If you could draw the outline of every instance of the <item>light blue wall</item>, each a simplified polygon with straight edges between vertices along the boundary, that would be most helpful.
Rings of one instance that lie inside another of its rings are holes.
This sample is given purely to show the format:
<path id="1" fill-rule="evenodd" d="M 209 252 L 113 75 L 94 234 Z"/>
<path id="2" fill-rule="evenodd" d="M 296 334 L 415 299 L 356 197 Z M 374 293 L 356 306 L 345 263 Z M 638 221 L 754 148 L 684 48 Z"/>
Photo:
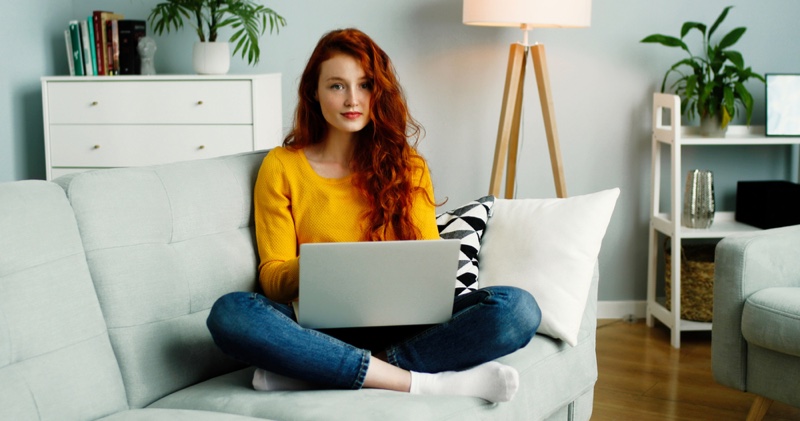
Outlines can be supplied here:
<path id="1" fill-rule="evenodd" d="M 44 177 L 44 155 L 40 76 L 68 71 L 66 59 L 62 23 L 71 10 L 69 3 L 48 0 L 5 2 L 0 13 L 0 31 L 3 40 L 0 44 L 0 111 L 0 182 L 19 179 Z"/>
<path id="2" fill-rule="evenodd" d="M 799 31 L 800 2 L 793 0 L 704 0 L 594 0 L 591 29 L 542 29 L 531 32 L 531 40 L 545 43 L 569 194 L 577 195 L 617 186 L 623 190 L 601 252 L 601 300 L 644 300 L 645 292 L 650 163 L 651 97 L 667 67 L 682 57 L 679 51 L 637 42 L 654 32 L 677 34 L 683 21 L 692 20 L 711 23 L 726 5 L 735 5 L 721 31 L 747 25 L 748 30 L 737 47 L 757 72 L 800 72 Z M 461 24 L 461 0 L 354 1 L 302 0 L 267 2 L 290 22 L 280 35 L 264 38 L 262 62 L 254 69 L 235 57 L 231 73 L 283 73 L 284 126 L 290 125 L 298 76 L 317 39 L 329 29 L 354 25 L 368 32 L 393 58 L 413 111 L 428 132 L 420 148 L 431 163 L 437 196 L 451 199 L 445 207 L 453 207 L 487 192 L 509 44 L 522 38 L 515 29 L 469 27 Z M 61 32 L 66 22 L 98 9 L 110 8 L 131 18 L 145 18 L 157 0 L 100 1 L 90 0 L 55 1 L 35 0 L 4 6 L 3 33 L 21 41 L 0 43 L 2 84 L 0 108 L 0 181 L 44 176 L 39 81 L 41 75 L 63 74 L 67 70 Z M 715 172 L 718 198 L 723 209 L 732 210 L 735 180 L 784 177 L 788 170 L 788 148 L 708 148 L 689 153 L 685 167 L 710 168 Z M 523 145 L 518 180 L 518 197 L 550 197 L 554 195 L 535 84 L 530 72 L 526 89 Z M 157 37 L 156 69 L 161 73 L 191 73 L 192 31 Z M 755 124 L 764 124 L 763 86 L 749 85 L 756 99 Z"/>

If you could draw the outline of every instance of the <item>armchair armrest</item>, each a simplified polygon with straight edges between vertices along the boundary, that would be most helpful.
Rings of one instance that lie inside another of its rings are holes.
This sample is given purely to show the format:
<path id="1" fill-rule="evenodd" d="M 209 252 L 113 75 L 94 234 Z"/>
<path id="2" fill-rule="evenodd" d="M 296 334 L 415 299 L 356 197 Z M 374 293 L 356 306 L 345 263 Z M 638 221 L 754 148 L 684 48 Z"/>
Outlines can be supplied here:
<path id="1" fill-rule="evenodd" d="M 746 380 L 746 364 L 747 350 L 741 327 L 743 306 L 748 297 L 759 290 L 772 287 L 800 286 L 800 225 L 769 230 L 750 235 L 728 237 L 719 242 L 716 249 L 713 317 L 712 332 L 712 371 L 717 382 L 741 390 L 745 390 Z"/>

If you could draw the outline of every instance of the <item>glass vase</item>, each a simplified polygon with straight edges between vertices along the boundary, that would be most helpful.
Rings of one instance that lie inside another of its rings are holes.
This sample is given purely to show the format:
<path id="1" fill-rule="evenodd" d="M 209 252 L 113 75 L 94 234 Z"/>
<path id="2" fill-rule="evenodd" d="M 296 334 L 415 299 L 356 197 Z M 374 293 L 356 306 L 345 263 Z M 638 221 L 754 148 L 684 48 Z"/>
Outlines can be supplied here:
<path id="1" fill-rule="evenodd" d="M 713 180 L 713 175 L 711 171 L 694 169 L 688 172 L 686 180 L 683 205 L 683 225 L 690 228 L 705 229 L 710 228 L 713 223 L 715 211 L 715 204 Z"/>

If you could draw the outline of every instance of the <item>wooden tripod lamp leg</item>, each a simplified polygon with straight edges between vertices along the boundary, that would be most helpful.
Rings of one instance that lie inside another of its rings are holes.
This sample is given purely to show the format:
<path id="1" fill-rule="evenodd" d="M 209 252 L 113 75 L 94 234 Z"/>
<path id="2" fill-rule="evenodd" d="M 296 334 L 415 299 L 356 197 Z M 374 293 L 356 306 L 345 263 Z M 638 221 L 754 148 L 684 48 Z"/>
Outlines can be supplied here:
<path id="1" fill-rule="evenodd" d="M 512 121 L 511 134 L 508 145 L 508 156 L 507 160 L 508 168 L 506 172 L 506 177 L 505 198 L 515 198 L 515 184 L 517 168 L 519 144 L 519 135 L 520 133 L 523 95 L 526 69 L 526 64 L 528 49 L 523 47 L 522 66 L 520 73 L 520 80 L 517 84 L 517 90 L 515 95 L 514 114 Z"/>
<path id="2" fill-rule="evenodd" d="M 538 44 L 530 47 L 537 83 L 550 156 L 557 197 L 564 199 L 567 195 L 562 160 L 558 138 L 556 123 L 548 72 L 546 62 L 544 45 Z"/>
<path id="3" fill-rule="evenodd" d="M 520 44 L 512 44 L 510 48 L 508 65 L 502 105 L 496 145 L 489 189 L 489 195 L 500 196 L 500 189 L 505 163 L 509 162 L 509 172 L 506 177 L 506 198 L 513 198 L 513 188 L 516 169 L 515 165 L 520 125 L 521 103 L 526 61 L 526 48 Z M 509 160 L 514 157 L 514 164 Z M 509 153 L 510 145 L 513 150 Z"/>

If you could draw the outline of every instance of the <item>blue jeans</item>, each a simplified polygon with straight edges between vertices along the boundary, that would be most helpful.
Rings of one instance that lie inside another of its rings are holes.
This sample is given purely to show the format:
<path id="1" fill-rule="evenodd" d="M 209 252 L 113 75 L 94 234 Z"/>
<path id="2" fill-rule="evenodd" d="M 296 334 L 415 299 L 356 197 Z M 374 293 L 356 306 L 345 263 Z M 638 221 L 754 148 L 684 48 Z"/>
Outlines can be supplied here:
<path id="1" fill-rule="evenodd" d="M 455 298 L 452 320 L 438 325 L 316 330 L 303 328 L 296 322 L 292 307 L 273 302 L 261 294 L 242 292 L 230 293 L 222 297 L 213 305 L 206 323 L 216 344 L 223 352 L 236 359 L 278 374 L 334 388 L 357 389 L 362 387 L 372 352 L 385 352 L 388 362 L 403 369 L 429 373 L 466 369 L 508 354 L 526 345 L 534 335 L 541 321 L 541 312 L 534 298 L 526 291 L 512 287 L 497 286 L 484 288 L 469 294 Z"/>

